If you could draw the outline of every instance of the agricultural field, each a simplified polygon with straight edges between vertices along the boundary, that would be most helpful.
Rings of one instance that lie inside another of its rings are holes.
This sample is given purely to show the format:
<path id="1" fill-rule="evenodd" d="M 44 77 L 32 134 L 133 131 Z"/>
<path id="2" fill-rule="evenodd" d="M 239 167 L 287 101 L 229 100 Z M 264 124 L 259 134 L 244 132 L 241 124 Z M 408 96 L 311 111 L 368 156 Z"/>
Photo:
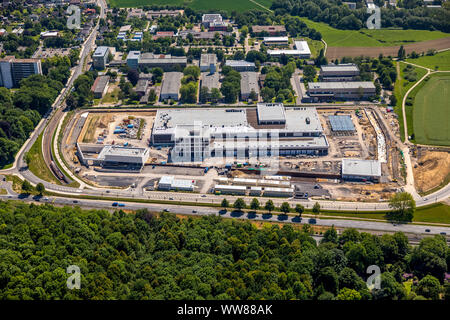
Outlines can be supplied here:
<path id="1" fill-rule="evenodd" d="M 272 2 L 271 0 L 228 0 L 224 1 L 218 0 L 108 0 L 108 1 L 112 7 L 137 7 L 147 5 L 172 5 L 185 6 L 197 10 L 222 10 L 230 13 L 233 11 L 243 11 L 257 8 L 262 9 L 258 4 L 263 6 L 269 8 Z"/>
<path id="2" fill-rule="evenodd" d="M 371 30 L 367 29 L 355 30 L 340 30 L 332 27 L 325 23 L 317 22 L 304 18 L 301 18 L 308 26 L 315 29 L 321 33 L 328 46 L 333 47 L 369 47 L 394 46 L 411 43 L 438 39 L 450 37 L 450 34 L 438 31 L 418 30 L 407 30 L 389 29 Z"/>
<path id="3" fill-rule="evenodd" d="M 445 71 L 449 71 L 450 69 L 450 50 L 448 50 L 436 54 L 432 56 L 423 56 L 416 59 L 407 59 L 406 61 L 419 65 L 435 70 Z"/>
<path id="4" fill-rule="evenodd" d="M 414 103 L 413 112 L 413 119 L 414 139 L 416 143 L 421 144 L 437 145 L 450 146 L 450 130 L 449 126 L 450 122 L 450 106 L 448 102 L 450 99 L 450 74 L 435 74 L 429 77 L 427 81 L 423 85 L 419 85 L 420 88 L 413 90 Z"/>

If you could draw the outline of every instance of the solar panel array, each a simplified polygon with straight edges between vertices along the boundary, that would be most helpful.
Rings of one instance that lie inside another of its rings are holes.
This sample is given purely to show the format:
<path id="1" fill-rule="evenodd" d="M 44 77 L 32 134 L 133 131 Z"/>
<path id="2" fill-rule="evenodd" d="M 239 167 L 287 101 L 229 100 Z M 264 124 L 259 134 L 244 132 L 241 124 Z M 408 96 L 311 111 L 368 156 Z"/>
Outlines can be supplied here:
<path id="1" fill-rule="evenodd" d="M 346 115 L 332 115 L 328 117 L 331 125 L 332 131 L 355 131 L 355 128 L 350 116 Z"/>

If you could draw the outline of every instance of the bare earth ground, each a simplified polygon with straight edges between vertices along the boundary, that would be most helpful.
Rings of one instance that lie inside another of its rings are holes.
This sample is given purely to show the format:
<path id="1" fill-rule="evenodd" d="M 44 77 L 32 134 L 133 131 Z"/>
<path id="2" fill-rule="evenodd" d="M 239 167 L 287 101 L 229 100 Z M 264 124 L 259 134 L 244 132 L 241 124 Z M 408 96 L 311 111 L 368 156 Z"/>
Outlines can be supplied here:
<path id="1" fill-rule="evenodd" d="M 420 157 L 417 162 L 417 166 L 413 170 L 415 178 L 416 186 L 419 192 L 426 192 L 434 188 L 439 186 L 450 173 L 450 153 L 446 152 L 436 151 L 423 151 Z"/>
<path id="2" fill-rule="evenodd" d="M 389 47 L 327 47 L 326 57 L 329 59 L 333 59 L 345 57 L 345 56 L 350 57 L 364 56 L 373 57 L 378 57 L 381 52 L 385 56 L 397 56 L 400 46 L 391 46 Z M 418 53 L 426 52 L 430 49 L 440 50 L 450 48 L 450 37 L 444 38 L 426 41 L 404 45 L 407 54 L 411 53 L 414 51 Z"/>

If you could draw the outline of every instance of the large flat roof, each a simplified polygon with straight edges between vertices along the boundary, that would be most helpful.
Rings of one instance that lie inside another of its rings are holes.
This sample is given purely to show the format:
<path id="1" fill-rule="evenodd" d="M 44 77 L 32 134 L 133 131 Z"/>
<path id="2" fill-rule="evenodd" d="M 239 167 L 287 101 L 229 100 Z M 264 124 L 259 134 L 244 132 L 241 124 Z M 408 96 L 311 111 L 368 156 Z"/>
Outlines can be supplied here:
<path id="1" fill-rule="evenodd" d="M 184 108 L 182 109 L 162 109 L 158 110 L 154 122 L 153 133 L 174 133 L 176 130 L 191 129 L 196 123 L 205 130 L 209 130 L 213 132 L 232 132 L 255 132 L 266 128 L 259 126 L 258 129 L 252 126 L 248 120 L 247 113 L 253 111 L 257 108 L 210 108 L 192 109 Z M 286 122 L 279 131 L 305 132 L 322 132 L 323 130 L 316 109 L 312 107 L 295 107 L 291 108 L 285 108 Z"/>
<path id="2" fill-rule="evenodd" d="M 375 89 L 375 84 L 374 86 L 373 82 L 367 81 L 354 81 L 350 82 L 310 82 L 308 83 L 309 89 L 331 89 L 329 90 L 338 89 L 357 89 L 361 87 L 361 88 L 366 89 Z"/>
<path id="3" fill-rule="evenodd" d="M 217 62 L 217 58 L 216 54 L 201 54 L 200 62 L 200 66 L 205 66 L 209 67 L 212 64 L 216 64 Z"/>
<path id="4" fill-rule="evenodd" d="M 259 94 L 258 76 L 258 72 L 242 72 L 241 75 L 241 93 L 243 94 L 247 94 L 251 93 L 252 89 L 255 93 Z"/>
<path id="5" fill-rule="evenodd" d="M 257 113 L 259 122 L 269 122 L 267 121 L 276 122 L 285 122 L 286 120 L 286 116 L 285 109 L 282 103 L 258 103 L 257 106 Z"/>
<path id="6" fill-rule="evenodd" d="M 336 65 L 332 64 L 330 65 L 325 65 L 321 66 L 321 72 L 359 72 L 359 68 L 354 64 L 342 64 Z"/>
<path id="7" fill-rule="evenodd" d="M 311 54 L 310 48 L 309 47 L 307 41 L 295 41 L 294 44 L 295 48 L 301 53 L 299 54 Z"/>
<path id="8" fill-rule="evenodd" d="M 255 67 L 255 63 L 246 61 L 244 60 L 227 60 L 225 64 L 226 66 L 235 67 Z"/>
<path id="9" fill-rule="evenodd" d="M 342 175 L 364 176 L 375 177 L 381 177 L 381 163 L 377 160 L 373 160 L 351 159 L 342 159 Z"/>
<path id="10" fill-rule="evenodd" d="M 282 36 L 284 37 L 264 37 L 263 41 L 266 42 L 288 42 L 288 37 L 286 36 Z"/>
<path id="11" fill-rule="evenodd" d="M 201 76 L 201 87 L 206 87 L 210 90 L 213 88 L 220 88 L 220 77 L 219 73 L 210 74 L 207 72 L 203 72 Z"/>
<path id="12" fill-rule="evenodd" d="M 125 147 L 113 145 L 105 145 L 100 153 L 98 157 L 98 159 L 103 159 L 107 156 L 114 155 L 114 156 L 133 157 L 141 157 L 145 155 L 148 151 L 148 149 L 147 148 L 143 148 Z"/>
<path id="13" fill-rule="evenodd" d="M 161 91 L 161 94 L 174 93 L 178 93 L 181 84 L 180 82 L 183 75 L 183 73 L 179 72 L 165 72 L 164 75 Z"/>

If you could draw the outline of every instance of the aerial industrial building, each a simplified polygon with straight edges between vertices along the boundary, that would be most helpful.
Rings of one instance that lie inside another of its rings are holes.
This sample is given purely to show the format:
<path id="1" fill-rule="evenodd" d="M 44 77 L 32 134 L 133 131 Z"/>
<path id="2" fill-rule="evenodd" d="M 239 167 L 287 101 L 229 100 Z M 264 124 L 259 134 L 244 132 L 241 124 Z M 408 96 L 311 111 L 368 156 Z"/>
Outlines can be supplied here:
<path id="1" fill-rule="evenodd" d="M 211 89 L 214 88 L 220 89 L 220 77 L 219 73 L 213 73 L 203 72 L 201 76 L 201 85 L 202 89 L 204 87 L 208 88 L 209 92 L 211 92 Z"/>
<path id="2" fill-rule="evenodd" d="M 331 99 L 350 100 L 366 99 L 376 95 L 376 90 L 375 86 L 372 82 L 368 81 L 357 81 L 353 82 L 312 82 L 308 83 L 308 87 L 307 93 L 310 98 L 314 101 L 327 100 Z"/>
<path id="3" fill-rule="evenodd" d="M 111 77 L 104 75 L 106 76 L 98 76 L 94 82 L 94 84 L 92 86 L 91 90 L 93 93 L 95 99 L 101 99 L 103 96 L 107 91 L 110 78 Z"/>
<path id="4" fill-rule="evenodd" d="M 217 58 L 216 54 L 201 54 L 199 65 L 201 72 L 206 72 L 215 73 L 216 71 Z"/>
<path id="5" fill-rule="evenodd" d="M 161 54 L 145 53 L 141 53 L 138 51 L 130 51 L 127 57 L 127 64 L 130 68 L 134 69 L 146 67 L 150 68 L 154 68 L 159 67 L 166 71 L 177 71 L 177 69 L 182 70 L 187 64 L 187 58 L 183 56 L 174 56 Z"/>
<path id="6" fill-rule="evenodd" d="M 345 180 L 349 180 L 370 181 L 379 182 L 381 175 L 381 165 L 380 161 L 376 160 L 347 159 L 342 159 L 342 178 Z"/>
<path id="7" fill-rule="evenodd" d="M 333 64 L 321 66 L 320 74 L 319 77 L 321 81 L 329 82 L 332 81 L 355 81 L 359 75 L 360 71 L 357 65 L 353 64 L 342 64 L 336 65 Z"/>
<path id="8" fill-rule="evenodd" d="M 295 49 L 285 49 L 267 50 L 267 53 L 271 56 L 278 57 L 284 55 L 297 57 L 303 59 L 309 59 L 311 55 L 311 52 L 309 47 L 307 41 L 295 41 L 294 44 Z"/>
<path id="9" fill-rule="evenodd" d="M 259 98 L 259 90 L 258 77 L 258 73 L 256 72 L 242 72 L 241 75 L 241 100 L 246 101 L 250 99 L 250 96 L 253 91 L 256 95 L 256 99 L 255 100 L 256 102 Z"/>
<path id="10" fill-rule="evenodd" d="M 187 58 L 183 56 L 174 56 L 161 54 L 145 53 L 141 53 L 139 60 L 139 67 L 145 67 L 152 68 L 159 67 L 166 71 L 177 71 L 177 68 L 181 70 L 185 68 L 187 64 Z"/>
<path id="11" fill-rule="evenodd" d="M 86 165 L 95 165 L 105 167 L 119 167 L 129 169 L 141 169 L 147 161 L 149 157 L 149 149 L 147 148 L 124 147 L 115 145 L 82 144 L 77 143 L 77 154 L 80 159 L 80 162 Z"/>
<path id="12" fill-rule="evenodd" d="M 175 179 L 174 176 L 162 176 L 159 181 L 158 185 L 158 189 L 161 190 L 171 190 L 190 191 L 194 191 L 195 183 L 195 181 L 193 180 L 179 179 Z"/>
<path id="13" fill-rule="evenodd" d="M 163 81 L 161 89 L 160 98 L 163 102 L 165 100 L 172 99 L 178 102 L 179 96 L 179 92 L 181 85 L 181 80 L 183 76 L 183 73 L 179 72 L 166 72 L 164 75 Z"/>
<path id="14" fill-rule="evenodd" d="M 263 42 L 265 45 L 272 46 L 286 46 L 289 44 L 289 40 L 287 36 L 285 37 L 264 37 Z"/>
<path id="15" fill-rule="evenodd" d="M 202 19 L 202 23 L 205 28 L 209 28 L 212 23 L 222 22 L 222 16 L 219 14 L 203 14 Z"/>
<path id="16" fill-rule="evenodd" d="M 21 80 L 35 74 L 42 74 L 41 60 L 37 59 L 17 59 L 13 56 L 7 56 L 0 60 L 0 86 L 8 88 L 18 87 Z"/>
<path id="17" fill-rule="evenodd" d="M 253 26 L 252 27 L 252 32 L 256 35 L 266 35 L 266 34 L 270 36 L 284 36 L 287 34 L 286 29 L 284 25 L 267 26 L 259 25 L 255 25 Z"/>
<path id="18" fill-rule="evenodd" d="M 176 162 L 197 162 L 212 157 L 230 157 L 241 158 L 304 154 L 319 155 L 325 155 L 328 151 L 328 143 L 323 131 L 316 109 L 300 107 L 286 108 L 281 104 L 277 108 L 270 104 L 260 103 L 257 108 L 241 109 L 210 108 L 200 109 L 178 109 L 158 110 L 153 126 L 151 141 L 153 145 L 163 145 L 172 146 L 171 161 Z M 285 118 L 284 122 L 279 120 Z M 278 124 L 267 124 L 272 122 Z M 262 119 L 261 123 L 257 119 Z"/>
<path id="19" fill-rule="evenodd" d="M 227 60 L 225 64 L 225 65 L 230 67 L 234 70 L 240 72 L 251 71 L 255 71 L 255 63 L 246 61 L 244 60 Z"/>

